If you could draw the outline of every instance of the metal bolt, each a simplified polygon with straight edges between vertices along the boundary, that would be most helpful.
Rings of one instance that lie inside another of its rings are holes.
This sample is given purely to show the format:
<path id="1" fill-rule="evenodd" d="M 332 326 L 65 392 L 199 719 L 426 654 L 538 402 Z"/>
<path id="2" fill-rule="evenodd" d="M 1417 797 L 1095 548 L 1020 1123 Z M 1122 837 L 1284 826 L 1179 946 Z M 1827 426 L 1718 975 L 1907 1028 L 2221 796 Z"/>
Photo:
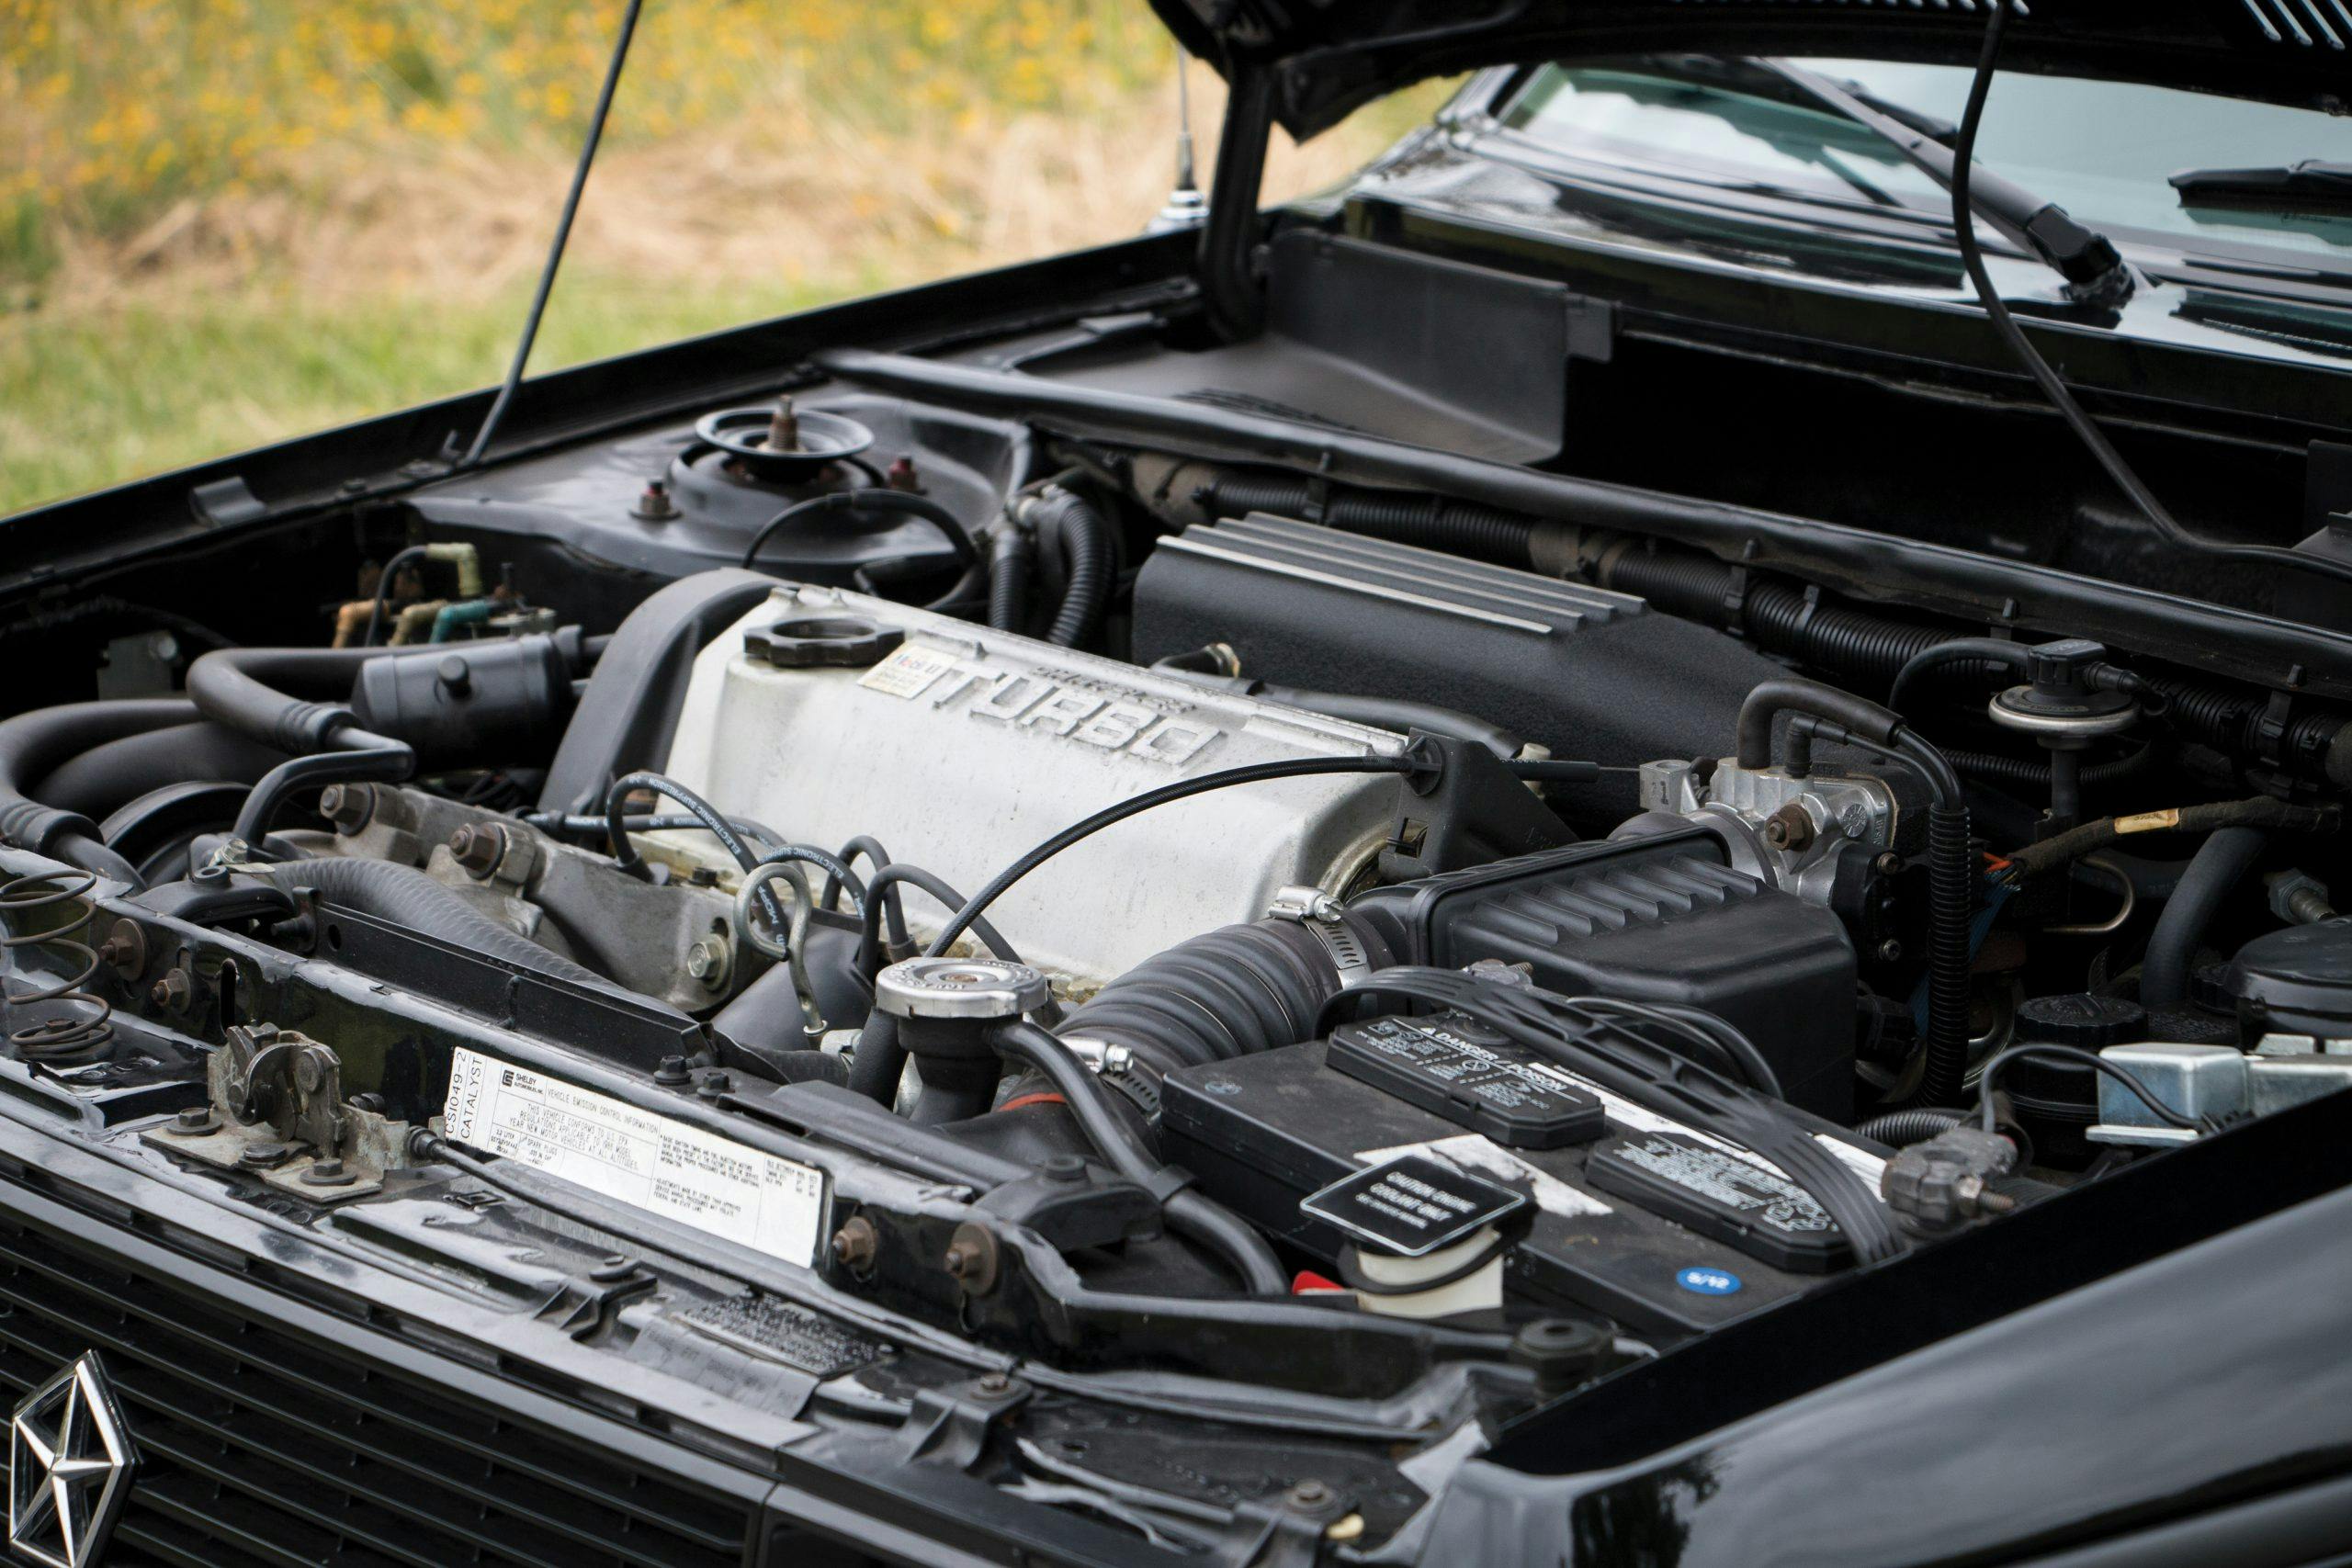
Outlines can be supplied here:
<path id="1" fill-rule="evenodd" d="M 503 859 L 507 849 L 506 829 L 495 824 L 462 825 L 451 834 L 447 846 L 459 866 L 476 878 L 485 878 L 494 872 Z"/>
<path id="2" fill-rule="evenodd" d="M 685 960 L 686 972 L 707 990 L 717 991 L 722 989 L 728 982 L 730 957 L 729 946 L 724 938 L 714 935 L 697 941 L 689 948 Z"/>
<path id="3" fill-rule="evenodd" d="M 266 1169 L 283 1163 L 290 1156 L 290 1152 L 284 1145 L 271 1142 L 257 1142 L 248 1145 L 240 1156 L 239 1164 L 249 1168 Z"/>
<path id="4" fill-rule="evenodd" d="M 96 950 L 97 957 L 126 981 L 135 978 L 144 967 L 146 959 L 145 942 L 142 931 L 135 922 L 126 919 L 116 920 L 107 938 Z"/>
<path id="5" fill-rule="evenodd" d="M 1890 938 L 1880 942 L 1876 949 L 1876 955 L 1882 962 L 1892 963 L 1899 961 L 1904 953 L 1903 944 L 1897 940 Z"/>
<path id="6" fill-rule="evenodd" d="M 1333 1498 L 1332 1489 L 1320 1479 L 1308 1478 L 1298 1481 L 1288 1490 L 1287 1500 L 1292 1506 L 1306 1509 L 1319 1509 L 1329 1506 Z"/>
<path id="7" fill-rule="evenodd" d="M 1012 1392 L 1013 1382 L 1010 1376 L 1001 1371 L 992 1371 L 982 1375 L 977 1382 L 976 1387 L 980 1393 L 991 1396 L 1001 1396 Z"/>
<path id="8" fill-rule="evenodd" d="M 470 666 L 463 657 L 453 654 L 441 658 L 436 666 L 437 682 L 454 696 L 462 697 L 469 694 L 472 682 Z"/>
<path id="9" fill-rule="evenodd" d="M 372 786 L 362 784 L 332 784 L 322 792 L 318 809 L 340 833 L 349 835 L 365 827 L 372 818 L 375 807 L 375 794 Z"/>
<path id="10" fill-rule="evenodd" d="M 1883 875 L 1894 875 L 1903 870 L 1903 858 L 1892 851 L 1880 852 L 1872 861 L 1872 869 Z"/>
<path id="11" fill-rule="evenodd" d="M 862 1216 L 853 1218 L 836 1231 L 831 1240 L 831 1249 L 835 1261 L 853 1271 L 862 1271 L 871 1267 L 878 1252 L 879 1236 L 870 1221 Z"/>
<path id="12" fill-rule="evenodd" d="M 153 984 L 149 992 L 153 1005 L 176 1012 L 185 1010 L 189 1004 L 193 989 L 191 978 L 186 968 L 175 967 Z"/>
<path id="13" fill-rule="evenodd" d="M 647 480 L 632 511 L 632 515 L 646 521 L 665 521 L 676 518 L 681 512 L 671 493 L 667 481 L 657 477 Z"/>
<path id="14" fill-rule="evenodd" d="M 1075 1155 L 1058 1154 L 1046 1156 L 1039 1161 L 1037 1167 L 1039 1174 L 1048 1179 L 1059 1182 L 1079 1182 L 1085 1177 L 1085 1161 Z"/>
<path id="15" fill-rule="evenodd" d="M 1815 829 L 1811 816 L 1802 806 L 1792 802 L 1779 808 L 1766 821 L 1762 832 L 1765 842 L 1776 849 L 1796 852 L 1809 847 L 1815 840 Z"/>
<path id="16" fill-rule="evenodd" d="M 315 1160 L 299 1178 L 301 1184 L 321 1187 L 352 1186 L 357 1179 L 356 1173 L 349 1170 L 340 1157 L 328 1156 Z"/>
<path id="17" fill-rule="evenodd" d="M 801 449 L 798 424 L 792 398 L 781 397 L 772 416 L 765 445 L 769 451 L 790 452 Z"/>
<path id="18" fill-rule="evenodd" d="M 597 1266 L 589 1271 L 590 1280 L 599 1283 L 612 1283 L 628 1279 L 639 1271 L 636 1259 L 625 1255 L 609 1255 Z"/>
<path id="19" fill-rule="evenodd" d="M 216 1130 L 220 1124 L 209 1105 L 185 1107 L 176 1113 L 174 1124 L 174 1131 L 193 1134 L 208 1134 Z"/>
<path id="20" fill-rule="evenodd" d="M 731 1091 L 731 1078 L 729 1073 L 720 1069 L 713 1069 L 703 1076 L 697 1086 L 697 1093 L 703 1098 L 716 1100 Z"/>
<path id="21" fill-rule="evenodd" d="M 968 1295 L 983 1295 L 993 1288 L 998 1277 L 998 1255 L 995 1236 L 982 1226 L 968 1223 L 958 1226 L 942 1259 L 944 1269 Z"/>
<path id="22" fill-rule="evenodd" d="M 683 1087 L 693 1080 L 684 1056 L 673 1055 L 662 1058 L 653 1074 L 653 1082 L 665 1087 Z"/>

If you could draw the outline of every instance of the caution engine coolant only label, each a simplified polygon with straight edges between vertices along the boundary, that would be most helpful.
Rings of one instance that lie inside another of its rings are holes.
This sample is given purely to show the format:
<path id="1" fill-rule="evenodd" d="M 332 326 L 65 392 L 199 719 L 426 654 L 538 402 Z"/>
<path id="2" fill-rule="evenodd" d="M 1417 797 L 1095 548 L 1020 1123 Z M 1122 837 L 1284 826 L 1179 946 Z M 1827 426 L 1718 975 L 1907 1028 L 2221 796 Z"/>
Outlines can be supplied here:
<path id="1" fill-rule="evenodd" d="M 812 1266 L 827 1205 L 824 1172 L 463 1047 L 454 1054 L 443 1129 L 450 1139 L 522 1164 L 603 1196 L 804 1267 Z"/>

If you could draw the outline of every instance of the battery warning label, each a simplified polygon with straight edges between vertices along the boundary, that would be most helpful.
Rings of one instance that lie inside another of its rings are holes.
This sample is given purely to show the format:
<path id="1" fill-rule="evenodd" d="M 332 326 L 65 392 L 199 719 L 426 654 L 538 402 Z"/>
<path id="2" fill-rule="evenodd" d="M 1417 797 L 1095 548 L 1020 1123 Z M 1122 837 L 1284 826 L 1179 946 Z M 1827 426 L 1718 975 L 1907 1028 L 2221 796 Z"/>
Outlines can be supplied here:
<path id="1" fill-rule="evenodd" d="M 825 1179 L 818 1168 L 758 1150 L 677 1121 L 462 1047 L 454 1054 L 443 1132 L 452 1140 L 530 1167 L 595 1193 L 802 1266 L 813 1264 L 825 1211 Z"/>

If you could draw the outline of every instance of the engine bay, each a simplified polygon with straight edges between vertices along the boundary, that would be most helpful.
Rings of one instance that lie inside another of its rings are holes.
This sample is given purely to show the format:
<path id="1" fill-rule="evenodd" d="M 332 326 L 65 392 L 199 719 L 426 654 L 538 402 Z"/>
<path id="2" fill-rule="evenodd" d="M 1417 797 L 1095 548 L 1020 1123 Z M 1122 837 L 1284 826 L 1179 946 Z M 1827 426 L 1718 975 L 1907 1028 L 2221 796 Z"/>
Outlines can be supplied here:
<path id="1" fill-rule="evenodd" d="M 1204 1539 L 1150 1464 L 1106 1441 L 1082 1464 L 1085 1399 L 1301 1431 L 1292 1512 L 1375 1551 L 1488 1436 L 1718 1335 L 2074 1205 L 2112 1218 L 2134 1178 L 2352 1086 L 2352 925 L 2331 904 L 2352 714 L 2138 647 L 1918 610 L 1653 536 L 1432 490 L 1337 480 L 1206 446 L 1069 434 L 954 390 L 976 377 L 1072 384 L 1234 412 L 1233 378 L 1290 412 L 1416 429 L 1477 455 L 1540 462 L 1560 411 L 1504 395 L 1432 349 L 1407 395 L 1385 362 L 1316 376 L 1329 313 L 1311 292 L 1276 297 L 1277 333 L 1252 348 L 1193 353 L 1107 318 L 1050 342 L 937 361 L 938 401 L 906 364 L 845 353 L 768 397 L 425 482 L 287 546 L 265 643 L 189 628 L 66 638 L 43 705 L 0 722 L 8 1095 L 207 1201 L 258 1204 L 368 1256 L 421 1263 L 616 1353 L 676 1359 L 682 1334 L 739 1393 L 780 1363 L 821 1385 L 829 1421 L 902 1416 L 968 1373 L 982 1403 L 1051 1388 L 1014 1465 L 1032 1485 L 1133 1486 L 1131 1529 Z M 1566 331 L 1551 291 L 1482 297 L 1492 332 Z M 1197 1459 L 1193 1501 L 1246 1489 L 1232 1455 Z"/>

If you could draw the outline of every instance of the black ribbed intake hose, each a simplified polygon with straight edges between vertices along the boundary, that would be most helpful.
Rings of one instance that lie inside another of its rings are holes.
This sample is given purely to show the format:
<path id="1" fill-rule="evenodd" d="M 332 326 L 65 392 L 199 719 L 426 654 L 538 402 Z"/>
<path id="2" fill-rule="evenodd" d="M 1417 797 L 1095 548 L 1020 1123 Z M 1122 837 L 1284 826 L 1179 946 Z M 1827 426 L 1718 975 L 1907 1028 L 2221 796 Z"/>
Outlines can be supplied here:
<path id="1" fill-rule="evenodd" d="M 1124 1045 L 1140 1061 L 1162 1074 L 1185 1066 L 1250 1055 L 1311 1039 L 1317 1012 L 1341 987 L 1341 976 L 1329 948 L 1299 921 L 1272 919 L 1220 928 L 1189 939 L 1126 972 L 1070 1013 L 1055 1032 Z M 1377 931 L 1360 916 L 1341 910 L 1338 917 L 1375 969 L 1393 961 Z"/>
<path id="2" fill-rule="evenodd" d="M 1235 517 L 1257 511 L 1292 518 L 1313 516 L 1330 527 L 1392 542 L 1471 556 L 1523 568 L 1531 566 L 1533 521 L 1524 516 L 1486 506 L 1450 501 L 1434 495 L 1352 490 L 1329 491 L 1318 509 L 1313 482 L 1293 478 L 1234 475 L 1216 478 L 1196 489 L 1192 499 L 1210 516 Z"/>
<path id="3" fill-rule="evenodd" d="M 1080 495 L 1057 488 L 1047 491 L 1027 513 L 1041 541 L 1059 550 L 1065 572 L 1066 590 L 1046 637 L 1048 642 L 1060 647 L 1080 647 L 1094 630 L 1108 602 L 1113 579 L 1114 549 L 1111 529 L 1103 515 Z"/>

